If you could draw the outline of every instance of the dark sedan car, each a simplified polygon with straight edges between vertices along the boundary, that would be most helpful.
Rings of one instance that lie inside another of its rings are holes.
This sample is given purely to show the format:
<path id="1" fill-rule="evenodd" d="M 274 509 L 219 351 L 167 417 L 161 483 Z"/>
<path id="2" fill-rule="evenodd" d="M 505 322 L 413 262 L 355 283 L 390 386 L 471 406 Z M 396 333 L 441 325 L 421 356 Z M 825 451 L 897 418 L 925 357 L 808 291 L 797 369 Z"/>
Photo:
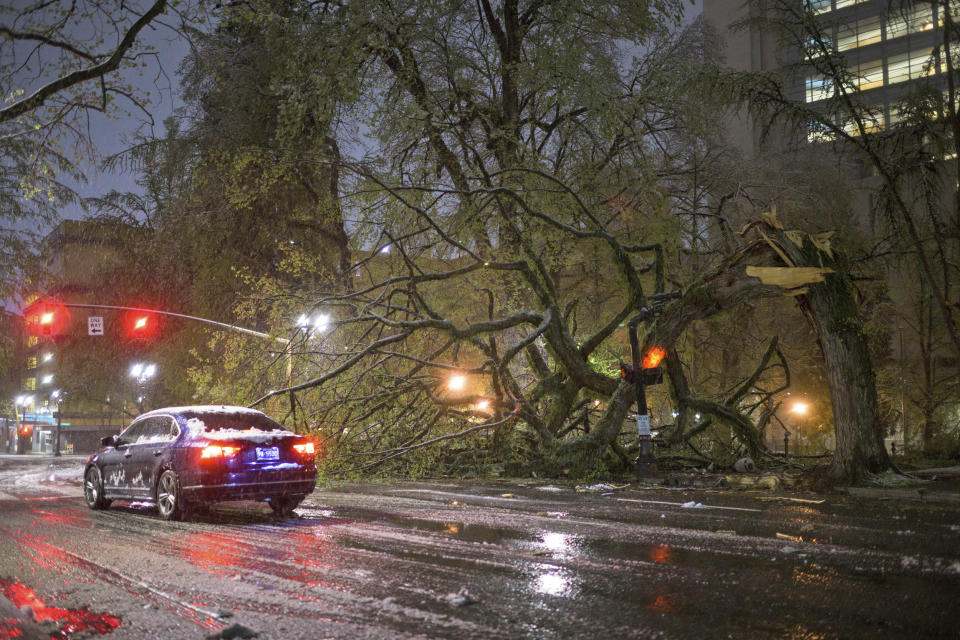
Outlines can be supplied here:
<path id="1" fill-rule="evenodd" d="M 162 519 L 178 520 L 192 508 L 217 500 L 265 500 L 278 515 L 287 516 L 316 486 L 315 445 L 311 440 L 290 432 L 261 412 L 247 408 L 227 406 L 191 406 L 160 409 L 140 415 L 121 434 L 102 439 L 102 448 L 88 459 L 84 474 L 84 496 L 91 509 L 106 509 L 114 499 L 154 502 Z"/>

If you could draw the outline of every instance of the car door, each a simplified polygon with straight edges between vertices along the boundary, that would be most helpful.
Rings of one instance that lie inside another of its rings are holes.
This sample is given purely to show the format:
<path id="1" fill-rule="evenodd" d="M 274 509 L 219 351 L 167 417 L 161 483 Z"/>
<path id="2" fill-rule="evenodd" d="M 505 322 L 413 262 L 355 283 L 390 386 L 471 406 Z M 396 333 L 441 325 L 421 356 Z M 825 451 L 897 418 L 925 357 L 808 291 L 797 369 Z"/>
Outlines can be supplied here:
<path id="1" fill-rule="evenodd" d="M 115 448 L 106 450 L 101 456 L 101 462 L 104 490 L 104 495 L 109 498 L 118 497 L 132 497 L 129 487 L 132 476 L 128 467 L 132 454 L 130 450 L 131 443 L 137 441 L 146 428 L 146 419 L 140 419 L 133 422 L 120 434 L 118 444 Z"/>
<path id="2" fill-rule="evenodd" d="M 122 445 L 124 458 L 125 488 L 133 498 L 149 499 L 152 494 L 154 470 L 164 450 L 171 442 L 169 425 L 171 418 L 164 416 L 154 416 L 144 419 L 141 423 L 141 428 L 134 433 L 135 438 L 130 438 L 129 444 Z"/>
<path id="3" fill-rule="evenodd" d="M 130 445 L 129 450 L 128 469 L 130 474 L 130 490 L 140 496 L 145 498 L 151 496 L 161 463 L 169 457 L 164 455 L 173 444 L 179 435 L 179 429 L 174 419 L 170 416 L 155 416 L 146 420 L 143 431 L 138 434 L 138 440 Z"/>

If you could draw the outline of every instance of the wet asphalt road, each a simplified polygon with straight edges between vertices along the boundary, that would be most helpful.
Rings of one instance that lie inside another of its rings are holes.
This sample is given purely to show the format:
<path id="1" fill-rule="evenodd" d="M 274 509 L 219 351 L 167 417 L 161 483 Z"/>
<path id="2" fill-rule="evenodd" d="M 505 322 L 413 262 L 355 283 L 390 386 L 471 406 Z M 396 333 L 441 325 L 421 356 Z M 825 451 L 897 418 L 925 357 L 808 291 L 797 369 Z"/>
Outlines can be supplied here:
<path id="1" fill-rule="evenodd" d="M 610 492 L 577 492 L 573 488 L 541 482 L 406 483 L 338 486 L 316 491 L 289 521 L 276 521 L 266 506 L 253 503 L 224 504 L 186 524 L 162 522 L 149 507 L 117 503 L 107 512 L 92 512 L 84 506 L 80 484 L 81 461 L 0 458 L 0 638 L 207 638 L 241 626 L 263 638 L 958 638 L 960 626 L 960 501 L 870 499 L 831 494 L 822 505 L 785 498 L 824 499 L 799 493 L 649 489 L 637 485 Z"/>

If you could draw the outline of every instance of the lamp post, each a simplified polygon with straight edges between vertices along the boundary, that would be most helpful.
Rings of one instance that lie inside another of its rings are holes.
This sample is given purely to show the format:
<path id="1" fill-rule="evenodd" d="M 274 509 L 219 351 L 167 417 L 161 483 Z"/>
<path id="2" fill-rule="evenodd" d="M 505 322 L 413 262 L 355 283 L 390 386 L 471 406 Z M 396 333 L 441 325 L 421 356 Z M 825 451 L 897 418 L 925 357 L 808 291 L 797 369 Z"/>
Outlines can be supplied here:
<path id="1" fill-rule="evenodd" d="M 806 415 L 810 407 L 803 401 L 796 401 L 791 408 L 791 412 L 797 416 L 796 425 L 797 432 L 796 437 L 797 442 L 796 443 L 797 455 L 801 455 L 802 435 L 802 426 L 801 421 L 802 417 Z"/>
<path id="2" fill-rule="evenodd" d="M 60 450 L 61 431 L 62 421 L 62 410 L 63 394 L 61 390 L 57 389 L 52 392 L 51 399 L 55 400 L 57 408 L 56 423 L 54 447 L 54 451 L 53 456 L 58 457 L 61 455 Z"/>

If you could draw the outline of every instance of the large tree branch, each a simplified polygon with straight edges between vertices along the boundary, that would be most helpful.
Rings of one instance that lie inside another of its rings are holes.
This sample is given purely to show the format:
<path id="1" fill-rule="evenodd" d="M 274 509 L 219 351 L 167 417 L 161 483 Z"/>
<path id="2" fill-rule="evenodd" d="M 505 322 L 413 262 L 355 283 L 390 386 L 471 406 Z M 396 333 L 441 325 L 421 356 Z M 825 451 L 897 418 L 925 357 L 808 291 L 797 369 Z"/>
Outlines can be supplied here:
<path id="1" fill-rule="evenodd" d="M 90 66 L 65 75 L 37 89 L 33 94 L 0 110 L 0 123 L 7 122 L 41 107 L 49 98 L 66 89 L 89 80 L 102 77 L 118 68 L 128 50 L 132 47 L 142 29 L 165 10 L 168 0 L 156 0 L 149 10 L 145 13 L 132 25 L 110 57 L 102 63 Z"/>

